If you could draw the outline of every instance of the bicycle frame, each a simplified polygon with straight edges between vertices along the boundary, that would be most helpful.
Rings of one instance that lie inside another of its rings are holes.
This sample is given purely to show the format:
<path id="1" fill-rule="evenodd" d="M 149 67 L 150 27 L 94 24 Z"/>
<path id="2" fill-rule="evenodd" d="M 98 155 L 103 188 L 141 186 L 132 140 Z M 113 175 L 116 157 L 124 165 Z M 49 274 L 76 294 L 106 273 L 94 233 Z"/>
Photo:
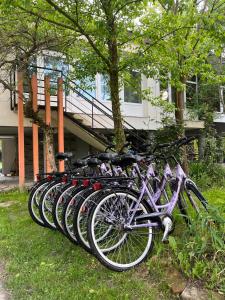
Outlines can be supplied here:
<path id="1" fill-rule="evenodd" d="M 155 177 L 154 170 L 152 164 L 149 165 L 146 177 L 142 182 L 141 192 L 137 202 L 134 208 L 129 210 L 128 215 L 132 211 L 132 213 L 127 224 L 125 224 L 125 228 L 133 229 L 138 228 L 147 227 L 158 227 L 160 226 L 159 222 L 150 222 L 142 224 L 131 224 L 135 217 L 136 212 L 145 194 L 147 194 L 148 198 L 149 199 L 145 200 L 149 204 L 153 211 L 153 213 L 147 214 L 142 215 L 138 217 L 138 221 L 148 218 L 149 220 L 154 217 L 166 216 L 171 215 L 177 203 L 179 196 L 180 191 L 183 183 L 187 177 L 179 163 L 177 164 L 176 169 L 176 181 L 177 185 L 175 190 L 174 190 L 170 200 L 168 203 L 162 205 L 158 205 L 157 202 L 162 195 L 165 189 L 167 183 L 172 177 L 172 172 L 170 167 L 168 163 L 166 163 L 164 170 L 162 179 L 160 185 L 155 193 L 152 195 L 147 185 L 150 177 Z M 141 176 L 140 171 L 137 165 L 136 166 L 137 171 L 140 177 Z M 160 211 L 165 208 L 165 211 Z"/>

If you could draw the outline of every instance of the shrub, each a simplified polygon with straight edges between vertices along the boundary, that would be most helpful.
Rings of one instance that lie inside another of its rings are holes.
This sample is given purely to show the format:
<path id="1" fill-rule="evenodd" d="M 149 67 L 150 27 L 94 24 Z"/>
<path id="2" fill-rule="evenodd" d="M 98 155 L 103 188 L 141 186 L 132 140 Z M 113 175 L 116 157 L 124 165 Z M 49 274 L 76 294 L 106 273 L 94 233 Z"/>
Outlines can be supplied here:
<path id="1" fill-rule="evenodd" d="M 171 235 L 169 239 L 169 244 L 172 250 L 176 262 L 184 273 L 186 276 L 194 278 L 201 279 L 207 287 L 225 292 L 224 278 L 225 266 L 225 262 L 224 258 L 225 254 L 225 246 L 224 242 L 225 234 L 225 223 L 224 219 L 225 215 L 225 211 L 224 207 L 219 210 L 214 207 L 209 207 L 209 213 L 199 215 L 198 219 L 183 231 L 180 239 L 176 239 Z"/>
<path id="2" fill-rule="evenodd" d="M 197 162 L 191 162 L 189 168 L 189 174 L 192 179 L 197 183 L 197 185 L 203 188 L 209 188 L 215 186 L 221 186 L 225 185 L 225 167 L 220 164 L 213 163 Z"/>

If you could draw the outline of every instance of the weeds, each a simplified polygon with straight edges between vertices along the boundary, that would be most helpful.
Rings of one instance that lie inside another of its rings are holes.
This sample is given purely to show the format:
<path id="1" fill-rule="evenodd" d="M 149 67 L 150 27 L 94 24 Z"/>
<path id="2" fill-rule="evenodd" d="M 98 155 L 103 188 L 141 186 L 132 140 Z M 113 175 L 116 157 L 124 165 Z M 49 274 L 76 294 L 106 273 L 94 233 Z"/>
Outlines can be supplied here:
<path id="1" fill-rule="evenodd" d="M 225 168 L 220 164 L 210 163 L 199 162 L 195 163 L 190 163 L 190 167 L 189 174 L 192 179 L 202 188 L 211 188 L 214 186 L 225 186 Z"/>
<path id="2" fill-rule="evenodd" d="M 169 239 L 169 244 L 176 262 L 179 267 L 187 277 L 201 279 L 208 288 L 215 289 L 225 292 L 225 284 L 224 280 L 225 272 L 225 246 L 224 242 L 225 236 L 225 226 L 224 215 L 225 211 L 222 212 L 213 206 L 209 208 L 209 212 L 204 213 L 198 216 L 196 222 L 194 222 L 184 230 L 179 240 L 172 236 Z"/>

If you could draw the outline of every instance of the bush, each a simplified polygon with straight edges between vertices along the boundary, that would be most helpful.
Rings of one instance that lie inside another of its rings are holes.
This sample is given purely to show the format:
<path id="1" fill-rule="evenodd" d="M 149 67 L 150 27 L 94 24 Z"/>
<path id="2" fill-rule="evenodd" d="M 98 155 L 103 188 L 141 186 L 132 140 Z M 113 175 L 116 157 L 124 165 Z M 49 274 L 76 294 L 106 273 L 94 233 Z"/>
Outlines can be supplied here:
<path id="1" fill-rule="evenodd" d="M 209 208 L 209 213 L 205 213 L 199 216 L 197 220 L 184 230 L 180 239 L 176 239 L 171 235 L 169 239 L 169 244 L 172 250 L 176 262 L 187 277 L 201 279 L 208 288 L 215 289 L 225 292 L 224 278 L 225 266 L 225 262 L 224 258 L 225 252 L 225 246 L 224 242 L 225 234 L 225 223 L 224 219 L 225 215 L 224 205 L 220 210 L 214 207 Z"/>
<path id="2" fill-rule="evenodd" d="M 220 164 L 213 163 L 197 162 L 191 162 L 189 168 L 189 173 L 190 177 L 194 180 L 199 187 L 206 188 L 210 188 L 214 186 L 224 186 L 225 184 L 225 167 Z"/>

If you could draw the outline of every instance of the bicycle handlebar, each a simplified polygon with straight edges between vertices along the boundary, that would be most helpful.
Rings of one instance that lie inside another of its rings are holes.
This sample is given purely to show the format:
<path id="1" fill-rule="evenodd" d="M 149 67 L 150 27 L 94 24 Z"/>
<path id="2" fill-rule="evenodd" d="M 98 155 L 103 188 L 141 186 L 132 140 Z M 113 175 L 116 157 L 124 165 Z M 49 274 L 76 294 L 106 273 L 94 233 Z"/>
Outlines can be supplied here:
<path id="1" fill-rule="evenodd" d="M 153 153 L 158 149 L 170 147 L 175 146 L 179 147 L 178 148 L 187 144 L 193 140 L 197 138 L 194 136 L 195 137 L 191 137 L 189 138 L 185 137 L 173 142 L 169 143 L 160 144 L 156 145 L 153 151 Z"/>

